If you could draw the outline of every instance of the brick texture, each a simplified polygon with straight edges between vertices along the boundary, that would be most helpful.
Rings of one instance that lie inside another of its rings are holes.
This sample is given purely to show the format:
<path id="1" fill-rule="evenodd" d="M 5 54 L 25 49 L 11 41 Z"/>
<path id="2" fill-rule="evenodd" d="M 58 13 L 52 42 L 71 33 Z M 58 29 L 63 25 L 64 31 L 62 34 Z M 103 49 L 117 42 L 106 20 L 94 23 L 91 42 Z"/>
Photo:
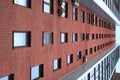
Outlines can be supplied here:
<path id="1" fill-rule="evenodd" d="M 31 8 L 28 8 L 14 4 L 13 5 L 13 0 L 1 0 L 0 3 L 0 77 L 6 76 L 10 74 L 14 74 L 14 76 L 15 80 L 30 80 L 30 67 L 42 64 L 44 64 L 44 77 L 37 80 L 57 80 L 64 75 L 74 69 L 83 64 L 83 53 L 84 49 L 88 49 L 88 60 L 89 60 L 109 48 L 115 44 L 115 42 L 96 52 L 92 54 L 89 54 L 89 48 L 102 44 L 107 42 L 114 41 L 115 41 L 115 37 L 106 38 L 102 39 L 97 39 L 85 41 L 81 41 L 80 37 L 80 33 L 90 33 L 90 34 L 94 33 L 115 34 L 115 31 L 104 28 L 97 26 L 85 23 L 81 23 L 80 20 L 80 10 L 82 9 L 86 12 L 92 13 L 91 12 L 93 11 L 81 4 L 78 8 L 78 21 L 73 21 L 72 18 L 72 7 L 71 0 L 66 0 L 68 3 L 68 18 L 63 18 L 57 15 L 57 8 L 58 8 L 57 4 L 57 0 L 54 0 L 54 14 L 43 13 L 42 10 L 43 1 L 41 0 L 32 0 L 32 4 Z M 31 31 L 31 47 L 25 47 L 17 48 L 13 49 L 13 34 L 12 36 L 13 31 Z M 42 43 L 42 32 L 44 31 L 48 31 L 53 32 L 54 36 L 54 43 L 53 45 L 43 46 Z M 52 61 L 57 58 L 61 58 L 62 60 L 62 65 L 61 69 L 57 70 L 58 71 L 53 72 Z M 67 32 L 68 34 L 68 42 L 63 44 L 60 43 L 60 32 Z M 66 60 L 67 53 L 68 54 L 73 54 L 73 63 L 69 65 L 67 65 Z M 78 34 L 78 41 L 76 42 L 72 42 L 72 32 L 77 32 Z M 82 59 L 78 60 L 77 59 L 76 54 L 78 51 L 82 51 Z M 98 14 L 96 15 L 98 16 L 105 21 L 106 21 L 110 22 Z M 86 21 L 86 16 L 85 19 Z"/>

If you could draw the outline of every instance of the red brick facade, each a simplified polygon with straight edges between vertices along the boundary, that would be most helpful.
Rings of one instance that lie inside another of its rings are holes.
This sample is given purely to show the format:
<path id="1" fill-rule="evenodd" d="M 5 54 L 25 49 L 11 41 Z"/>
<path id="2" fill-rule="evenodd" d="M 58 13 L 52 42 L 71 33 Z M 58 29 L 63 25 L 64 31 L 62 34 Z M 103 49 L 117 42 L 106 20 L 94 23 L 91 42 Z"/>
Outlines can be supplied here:
<path id="1" fill-rule="evenodd" d="M 72 7 L 71 0 L 66 0 L 67 3 L 68 1 L 68 18 L 63 18 L 59 16 L 58 15 L 57 11 L 58 5 L 57 0 L 54 0 L 54 5 L 53 14 L 44 13 L 42 5 L 43 5 L 43 0 L 32 0 L 31 8 L 27 8 L 19 5 L 13 4 L 13 0 L 1 0 L 0 3 L 0 78 L 11 74 L 14 74 L 14 79 L 17 80 L 30 80 L 30 68 L 37 65 L 43 64 L 44 66 L 44 77 L 36 80 L 57 80 L 64 75 L 74 69 L 83 64 L 83 53 L 85 49 L 88 49 L 88 61 L 89 60 L 104 51 L 109 48 L 115 44 L 115 38 L 114 33 L 115 35 L 115 30 L 111 30 L 103 27 L 90 24 L 88 24 L 86 20 L 87 20 L 86 14 L 89 13 L 91 14 L 93 11 L 81 4 L 79 5 L 78 10 L 78 20 L 76 21 L 72 20 Z M 27 47 L 13 48 L 13 31 L 30 31 L 31 33 L 31 46 Z M 42 44 L 42 32 L 44 31 L 53 32 L 53 44 L 44 46 Z M 58 71 L 53 71 L 53 60 L 59 58 L 61 58 L 61 69 L 57 70 Z M 95 39 L 85 40 L 86 41 L 81 41 L 80 33 L 86 33 L 84 34 L 90 33 L 91 38 L 93 32 L 95 35 Z M 66 43 L 61 44 L 60 41 L 60 32 L 67 32 L 68 34 L 68 42 Z M 67 66 L 66 59 L 67 54 L 73 54 L 73 63 L 68 65 Z M 101 38 L 96 39 L 96 34 L 112 34 L 113 36 L 114 37 Z M 85 23 L 80 22 L 80 13 L 81 9 L 85 11 Z M 72 33 L 74 32 L 78 33 L 78 41 L 74 42 L 72 42 Z M 114 23 L 111 23 L 95 12 L 94 12 L 100 19 L 109 23 L 114 27 Z M 78 51 L 82 51 L 82 58 L 79 60 L 77 60 L 76 54 Z M 90 47 L 91 48 L 93 49 L 92 54 L 89 53 L 89 52 Z M 98 49 L 97 45 L 98 46 L 102 45 L 102 49 Z M 96 47 L 96 52 L 94 52 L 94 49 L 95 45 Z M 111 43 L 107 45 L 106 43 L 109 43 L 110 41 Z"/>

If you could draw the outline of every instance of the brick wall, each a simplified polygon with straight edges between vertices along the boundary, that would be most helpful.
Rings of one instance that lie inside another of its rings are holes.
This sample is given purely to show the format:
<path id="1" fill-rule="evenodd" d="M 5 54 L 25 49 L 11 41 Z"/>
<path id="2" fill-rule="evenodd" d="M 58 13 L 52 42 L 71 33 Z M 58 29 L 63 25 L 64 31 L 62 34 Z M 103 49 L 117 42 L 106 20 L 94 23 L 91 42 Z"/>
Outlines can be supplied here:
<path id="1" fill-rule="evenodd" d="M 73 21 L 72 18 L 72 7 L 71 2 L 70 0 L 66 0 L 68 3 L 68 18 L 63 18 L 57 15 L 57 8 L 58 8 L 57 4 L 57 0 L 54 0 L 54 14 L 43 13 L 42 10 L 42 0 L 32 0 L 32 4 L 31 8 L 28 8 L 14 4 L 12 0 L 1 0 L 0 3 L 0 77 L 6 76 L 10 74 L 14 74 L 14 76 L 15 80 L 30 80 L 30 67 L 42 64 L 44 64 L 44 77 L 39 79 L 40 80 L 58 80 L 60 77 L 74 69 L 83 64 L 83 59 L 77 61 L 76 52 L 81 51 L 83 53 L 84 49 L 88 49 L 88 60 L 89 60 L 99 54 L 103 51 L 114 45 L 114 43 L 113 43 L 106 47 L 92 54 L 89 54 L 89 48 L 105 43 L 110 41 L 114 41 L 115 37 L 110 38 L 98 39 L 81 41 L 80 37 L 80 33 L 99 33 L 103 32 L 105 34 L 115 34 L 115 31 L 114 31 L 89 24 L 80 22 L 80 10 L 82 9 L 86 12 L 87 12 L 91 13 L 92 11 L 88 8 L 80 4 L 78 11 L 78 21 Z M 25 47 L 17 48 L 13 49 L 13 31 L 31 31 L 31 47 Z M 53 45 L 43 46 L 42 43 L 42 32 L 44 31 L 48 31 L 53 32 L 54 36 L 54 41 Z M 62 68 L 54 72 L 53 73 L 52 61 L 57 58 L 61 58 L 62 60 Z M 68 34 L 68 42 L 63 44 L 60 43 L 60 32 L 67 32 Z M 69 54 L 73 54 L 73 63 L 69 65 L 67 65 L 66 60 L 66 55 Z M 78 34 L 78 41 L 76 42 L 72 42 L 72 32 L 77 32 Z M 105 21 L 109 21 L 102 17 L 97 14 L 100 17 Z M 82 56 L 83 58 L 83 54 L 82 53 Z"/>

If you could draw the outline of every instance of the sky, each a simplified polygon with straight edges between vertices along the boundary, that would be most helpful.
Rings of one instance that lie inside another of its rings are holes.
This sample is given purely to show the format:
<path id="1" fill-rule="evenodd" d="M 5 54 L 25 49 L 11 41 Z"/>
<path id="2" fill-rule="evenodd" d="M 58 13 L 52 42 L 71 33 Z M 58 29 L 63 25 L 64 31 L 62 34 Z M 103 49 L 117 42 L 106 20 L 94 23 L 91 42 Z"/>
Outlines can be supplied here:
<path id="1" fill-rule="evenodd" d="M 116 26 L 116 43 L 119 44 L 120 44 L 120 26 Z M 120 58 L 116 66 L 116 72 L 120 73 Z"/>

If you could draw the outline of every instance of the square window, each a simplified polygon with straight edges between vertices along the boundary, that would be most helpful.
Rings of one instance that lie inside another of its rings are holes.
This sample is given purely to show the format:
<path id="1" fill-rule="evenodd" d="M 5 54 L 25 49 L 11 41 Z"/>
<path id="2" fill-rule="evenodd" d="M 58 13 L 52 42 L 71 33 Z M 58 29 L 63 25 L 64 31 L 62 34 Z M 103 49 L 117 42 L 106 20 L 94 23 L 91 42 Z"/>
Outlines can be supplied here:
<path id="1" fill-rule="evenodd" d="M 20 5 L 26 7 L 31 8 L 31 0 L 14 0 L 14 4 Z"/>
<path id="2" fill-rule="evenodd" d="M 43 32 L 43 45 L 48 45 L 53 44 L 53 32 Z"/>
<path id="3" fill-rule="evenodd" d="M 73 33 L 72 36 L 72 41 L 74 42 L 78 40 L 77 33 Z"/>
<path id="4" fill-rule="evenodd" d="M 14 80 L 14 74 L 9 75 L 4 77 L 1 77 L 0 80 Z"/>
<path id="5" fill-rule="evenodd" d="M 71 54 L 69 55 L 67 55 L 67 64 L 71 64 L 73 61 L 73 55 Z"/>
<path id="6" fill-rule="evenodd" d="M 60 69 L 61 67 L 61 59 L 55 59 L 53 62 L 53 69 L 54 71 Z"/>
<path id="7" fill-rule="evenodd" d="M 44 5 L 44 12 L 49 13 L 50 13 L 50 6 L 48 5 Z"/>
<path id="8" fill-rule="evenodd" d="M 53 0 L 43 0 L 43 4 L 44 2 L 43 6 L 44 4 L 43 10 L 46 14 L 47 13 L 53 14 Z"/>
<path id="9" fill-rule="evenodd" d="M 81 52 L 82 51 L 78 52 L 77 53 L 77 60 L 81 59 L 81 54 L 82 56 Z"/>
<path id="10" fill-rule="evenodd" d="M 31 33 L 29 32 L 19 32 L 15 31 L 14 33 L 13 31 L 13 41 L 14 39 L 13 45 L 14 49 L 16 47 L 24 47 L 24 46 L 28 47 L 32 44 L 30 44 L 31 40 Z"/>
<path id="11" fill-rule="evenodd" d="M 66 43 L 68 40 L 68 33 L 66 33 L 62 32 L 60 36 L 61 38 L 61 43 Z"/>
<path id="12" fill-rule="evenodd" d="M 35 80 L 35 79 L 43 77 L 43 64 L 40 64 L 42 65 L 32 67 L 31 70 L 31 80 Z"/>

